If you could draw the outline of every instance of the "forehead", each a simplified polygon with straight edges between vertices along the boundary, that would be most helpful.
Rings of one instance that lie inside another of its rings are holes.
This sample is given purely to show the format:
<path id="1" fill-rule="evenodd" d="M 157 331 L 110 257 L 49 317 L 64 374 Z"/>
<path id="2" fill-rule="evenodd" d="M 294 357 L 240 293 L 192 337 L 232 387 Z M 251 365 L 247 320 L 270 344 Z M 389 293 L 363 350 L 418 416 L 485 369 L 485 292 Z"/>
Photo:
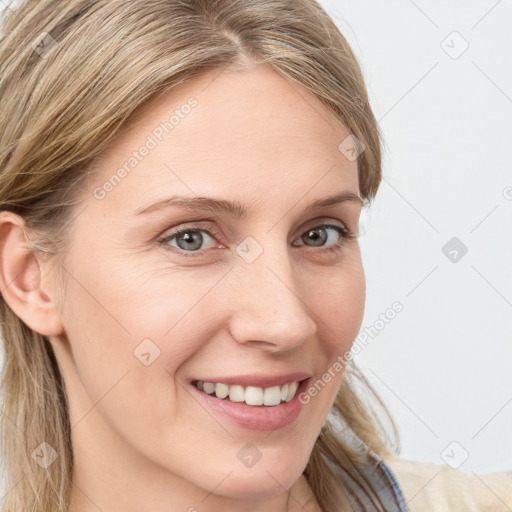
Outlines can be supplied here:
<path id="1" fill-rule="evenodd" d="M 317 196 L 324 192 L 349 188 L 358 192 L 357 162 L 348 160 L 337 147 L 350 135 L 343 125 L 314 94 L 289 81 L 268 65 L 258 65 L 246 70 L 214 70 L 164 93 L 141 106 L 117 135 L 114 142 L 98 161 L 94 185 L 110 184 L 103 208 L 130 204 L 135 196 L 150 195 L 156 199 L 172 194 L 230 196 L 257 195 L 263 193 L 284 199 L 283 192 L 288 191 L 291 198 L 317 187 Z"/>

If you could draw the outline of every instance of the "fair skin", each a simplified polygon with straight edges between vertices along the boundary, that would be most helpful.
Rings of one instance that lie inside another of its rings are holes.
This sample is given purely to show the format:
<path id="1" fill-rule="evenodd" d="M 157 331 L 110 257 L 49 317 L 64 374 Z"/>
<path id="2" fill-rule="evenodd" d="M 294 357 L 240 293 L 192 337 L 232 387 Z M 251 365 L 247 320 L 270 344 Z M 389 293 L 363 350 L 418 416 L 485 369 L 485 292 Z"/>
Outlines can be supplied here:
<path id="1" fill-rule="evenodd" d="M 306 372 L 314 383 L 349 348 L 359 332 L 364 310 L 365 281 L 357 239 L 345 240 L 329 223 L 356 233 L 362 204 L 355 199 L 305 212 L 314 201 L 347 191 L 359 196 L 357 162 L 346 159 L 337 148 L 349 133 L 313 94 L 288 81 L 265 64 L 242 71 L 215 70 L 146 104 L 102 156 L 87 186 L 62 259 L 34 257 L 25 249 L 22 219 L 8 212 L 0 213 L 2 291 L 11 308 L 34 330 L 49 336 L 64 376 L 69 399 L 74 462 L 71 512 L 116 511 L 283 512 L 320 510 L 302 473 L 341 382 L 342 371 L 300 410 L 298 417 L 285 426 L 266 431 L 248 429 L 211 410 L 200 401 L 191 381 L 220 376 Z M 150 132 L 193 95 L 199 104 L 100 201 L 93 195 L 146 139 Z M 140 215 L 136 211 L 173 195 L 209 197 L 241 202 L 250 212 L 244 219 L 227 212 L 187 211 L 177 205 Z M 157 241 L 173 229 L 185 227 L 203 239 L 198 250 L 191 241 Z M 161 354 L 146 367 L 133 352 L 148 337 Z M 261 254 L 249 264 L 235 249 L 250 235 L 262 249 Z M 262 456 L 253 466 L 245 466 L 236 454 L 248 443 Z M 318 246 L 308 234 L 313 227 L 327 240 Z M 59 264 L 64 276 L 64 291 L 56 277 Z"/>

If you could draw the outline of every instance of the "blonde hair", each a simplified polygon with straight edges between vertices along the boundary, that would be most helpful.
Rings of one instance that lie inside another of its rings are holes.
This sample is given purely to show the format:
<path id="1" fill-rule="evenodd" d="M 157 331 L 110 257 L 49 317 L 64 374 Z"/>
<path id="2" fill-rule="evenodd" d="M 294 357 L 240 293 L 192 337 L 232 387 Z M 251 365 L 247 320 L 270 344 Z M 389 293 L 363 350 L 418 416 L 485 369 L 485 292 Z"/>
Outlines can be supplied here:
<path id="1" fill-rule="evenodd" d="M 366 148 L 358 157 L 360 195 L 369 202 L 375 196 L 381 179 L 381 138 L 368 98 L 361 70 L 348 44 L 327 13 L 313 0 L 27 0 L 16 10 L 6 13 L 0 47 L 0 209 L 15 212 L 25 219 L 28 232 L 34 234 L 33 250 L 59 256 L 65 247 L 67 233 L 72 226 L 71 210 L 79 198 L 79 191 L 95 157 L 103 151 L 134 111 L 151 97 L 212 70 L 230 66 L 243 67 L 246 61 L 267 63 L 290 80 L 314 93 Z M 4 346 L 2 440 L 4 474 L 8 492 L 3 503 L 3 512 L 63 512 L 68 510 L 73 460 L 65 385 L 48 338 L 29 329 L 1 298 L 0 313 Z M 348 365 L 330 416 L 318 438 L 304 473 L 319 504 L 325 512 L 352 509 L 333 465 L 341 469 L 365 491 L 377 510 L 385 510 L 355 462 L 368 464 L 366 456 L 338 431 L 353 434 L 378 455 L 388 454 L 392 441 L 376 409 L 366 404 L 356 386 L 360 383 L 365 397 L 373 396 L 387 415 L 397 441 L 396 427 L 376 393 L 352 362 Z M 44 440 L 60 454 L 56 461 L 44 471 L 30 455 Z"/>

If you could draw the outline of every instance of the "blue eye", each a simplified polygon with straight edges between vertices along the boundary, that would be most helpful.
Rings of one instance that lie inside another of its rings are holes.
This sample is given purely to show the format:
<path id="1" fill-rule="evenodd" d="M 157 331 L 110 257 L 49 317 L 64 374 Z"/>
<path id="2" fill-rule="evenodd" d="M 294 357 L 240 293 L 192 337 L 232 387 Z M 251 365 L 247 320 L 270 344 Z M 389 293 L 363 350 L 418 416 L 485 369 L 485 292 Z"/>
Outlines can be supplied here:
<path id="1" fill-rule="evenodd" d="M 184 228 L 169 235 L 160 241 L 165 244 L 170 245 L 187 252 L 196 252 L 200 250 L 206 250 L 202 245 L 205 239 L 202 233 L 206 233 L 206 237 L 210 237 L 213 241 L 214 237 L 207 230 L 203 229 Z M 176 239 L 176 245 L 169 244 Z"/>
<path id="2" fill-rule="evenodd" d="M 309 240 L 313 242 L 313 247 L 323 247 L 327 246 L 331 247 L 333 244 L 327 243 L 334 241 L 334 246 L 338 246 L 342 245 L 343 241 L 352 238 L 356 238 L 354 234 L 344 227 L 332 224 L 325 224 L 308 229 L 300 238 L 299 240 L 304 241 Z M 336 233 L 331 236 L 329 235 L 328 230 L 332 230 Z M 304 243 L 297 245 L 305 245 Z"/>

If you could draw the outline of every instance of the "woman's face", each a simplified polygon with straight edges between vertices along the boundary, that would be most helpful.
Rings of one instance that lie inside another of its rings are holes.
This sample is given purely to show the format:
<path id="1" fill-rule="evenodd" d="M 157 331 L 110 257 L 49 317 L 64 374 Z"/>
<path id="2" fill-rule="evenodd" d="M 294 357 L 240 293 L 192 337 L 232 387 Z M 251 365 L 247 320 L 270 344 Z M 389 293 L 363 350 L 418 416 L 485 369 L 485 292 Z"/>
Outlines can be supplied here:
<path id="1" fill-rule="evenodd" d="M 98 161 L 98 168 L 90 178 L 84 202 L 77 208 L 63 273 L 67 278 L 61 311 L 64 335 L 51 338 L 63 370 L 69 396 L 77 485 L 93 499 L 109 488 L 119 490 L 118 499 L 133 505 L 134 494 L 154 490 L 153 499 L 163 488 L 174 489 L 174 497 L 188 494 L 182 505 L 204 510 L 217 499 L 281 497 L 301 476 L 343 376 L 338 363 L 358 334 L 364 310 L 365 282 L 357 239 L 346 239 L 340 234 L 346 229 L 356 234 L 362 204 L 356 198 L 317 207 L 314 203 L 341 194 L 359 195 L 357 164 L 337 148 L 350 135 L 315 96 L 263 65 L 244 71 L 217 70 L 185 84 L 142 107 Z M 227 398 L 218 398 L 195 387 L 198 381 L 231 385 L 215 387 L 219 394 L 231 393 Z M 292 399 L 281 386 L 306 379 Z M 297 397 L 330 371 L 313 396 Z M 250 405 L 236 400 L 258 401 L 263 397 L 269 405 Z M 104 484 L 88 477 L 93 473 L 106 475 Z"/>

